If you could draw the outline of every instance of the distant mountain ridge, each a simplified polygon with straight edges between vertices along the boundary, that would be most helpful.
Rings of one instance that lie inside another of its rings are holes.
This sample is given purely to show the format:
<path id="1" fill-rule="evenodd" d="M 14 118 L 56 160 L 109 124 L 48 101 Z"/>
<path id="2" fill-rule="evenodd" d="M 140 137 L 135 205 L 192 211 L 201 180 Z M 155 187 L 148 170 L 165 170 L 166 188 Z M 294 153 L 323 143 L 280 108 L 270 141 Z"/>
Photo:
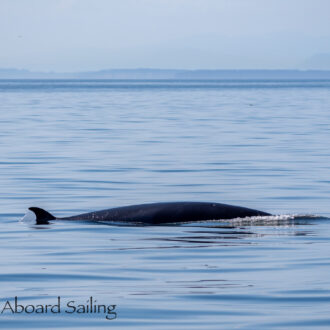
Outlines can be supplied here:
<path id="1" fill-rule="evenodd" d="M 152 69 L 148 68 L 126 69 L 108 69 L 96 71 L 76 72 L 72 73 L 44 72 L 35 72 L 23 69 L 0 69 L 0 79 L 330 79 L 330 70 L 228 70 L 205 70 L 201 69 L 193 70 L 167 69 Z"/>
<path id="2" fill-rule="evenodd" d="M 330 68 L 330 54 L 328 53 L 320 53 L 312 56 L 307 59 L 306 59 L 304 63 L 302 63 L 301 67 L 305 69 L 324 70 L 329 70 Z"/>

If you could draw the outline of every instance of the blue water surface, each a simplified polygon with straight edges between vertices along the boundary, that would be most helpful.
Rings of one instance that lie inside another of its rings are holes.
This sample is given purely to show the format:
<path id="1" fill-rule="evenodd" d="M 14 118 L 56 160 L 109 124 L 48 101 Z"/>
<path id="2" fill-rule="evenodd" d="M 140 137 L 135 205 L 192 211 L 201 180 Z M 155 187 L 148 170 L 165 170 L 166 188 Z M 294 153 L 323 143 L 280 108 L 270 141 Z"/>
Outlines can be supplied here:
<path id="1" fill-rule="evenodd" d="M 273 329 L 330 328 L 330 81 L 324 80 L 224 80 L 0 80 L 0 247 L 0 325 L 5 329 L 83 328 L 154 329 Z M 272 217 L 162 226 L 127 226 L 111 224 L 76 222 L 54 222 L 49 225 L 38 225 L 20 221 L 30 206 L 40 206 L 60 217 L 112 207 L 161 201 L 210 201 L 244 206 L 272 213 Z M 91 296 L 96 304 L 115 305 L 116 319 L 107 321 L 105 313 L 65 313 L 65 304 L 71 300 L 77 305 L 87 304 Z M 62 309 L 60 313 L 13 313 L 4 307 L 7 301 L 12 305 L 16 296 L 20 305 L 54 305 L 60 296 Z"/>

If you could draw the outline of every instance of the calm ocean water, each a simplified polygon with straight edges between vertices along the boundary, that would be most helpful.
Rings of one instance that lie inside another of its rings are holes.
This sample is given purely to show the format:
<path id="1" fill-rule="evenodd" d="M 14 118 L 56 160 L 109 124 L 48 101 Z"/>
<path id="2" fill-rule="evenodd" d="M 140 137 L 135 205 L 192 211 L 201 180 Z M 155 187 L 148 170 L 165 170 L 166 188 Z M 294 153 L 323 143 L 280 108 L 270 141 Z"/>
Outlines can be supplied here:
<path id="1" fill-rule="evenodd" d="M 62 328 L 177 329 L 271 329 L 330 328 L 330 81 L 233 81 L 133 81 L 1 80 L 0 85 L 0 219 L 1 223 L 0 240 L 0 325 L 6 329 Z M 42 226 L 20 221 L 30 206 L 42 207 L 58 216 L 67 216 L 99 209 L 149 202 L 189 200 L 221 202 L 264 210 L 277 216 L 261 219 L 206 222 L 176 226 L 136 227 L 77 222 L 57 222 Z M 55 305 L 60 297 L 61 313 L 12 313 L 6 304 L 15 305 L 15 295 L 20 305 Z M 82 308 L 72 313 L 66 304 L 87 306 L 90 296 L 95 304 L 115 305 L 116 320 L 106 320 L 107 313 L 89 313 Z"/>

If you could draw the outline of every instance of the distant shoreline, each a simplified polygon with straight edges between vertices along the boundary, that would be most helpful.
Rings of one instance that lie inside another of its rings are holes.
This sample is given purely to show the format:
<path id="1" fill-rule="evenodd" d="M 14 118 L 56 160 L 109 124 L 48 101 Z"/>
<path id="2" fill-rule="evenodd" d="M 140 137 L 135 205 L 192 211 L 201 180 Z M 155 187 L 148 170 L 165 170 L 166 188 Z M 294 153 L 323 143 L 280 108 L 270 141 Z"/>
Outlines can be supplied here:
<path id="1" fill-rule="evenodd" d="M 101 79 L 148 79 L 152 80 L 163 79 L 182 79 L 219 80 L 234 79 L 234 80 L 257 79 L 279 79 L 283 80 L 302 79 L 330 79 L 330 70 L 243 70 L 204 70 L 200 69 L 196 70 L 160 69 L 113 69 L 94 71 L 64 73 L 54 72 L 35 72 L 27 70 L 13 69 L 0 69 L 0 79 Z"/>

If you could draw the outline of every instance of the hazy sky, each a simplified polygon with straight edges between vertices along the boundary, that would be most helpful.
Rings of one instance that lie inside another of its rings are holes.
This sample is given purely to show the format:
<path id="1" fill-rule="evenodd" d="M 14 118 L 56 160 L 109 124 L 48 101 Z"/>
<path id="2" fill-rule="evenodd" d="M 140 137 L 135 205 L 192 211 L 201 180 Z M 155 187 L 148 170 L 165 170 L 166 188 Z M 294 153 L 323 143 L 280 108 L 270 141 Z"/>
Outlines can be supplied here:
<path id="1" fill-rule="evenodd" d="M 316 54 L 330 53 L 330 0 L 0 0 L 0 68 L 25 68 L 33 70 L 56 71 L 97 70 L 107 68 L 181 68 L 192 69 L 203 68 L 207 69 L 252 68 L 297 68 L 308 58 Z"/>

